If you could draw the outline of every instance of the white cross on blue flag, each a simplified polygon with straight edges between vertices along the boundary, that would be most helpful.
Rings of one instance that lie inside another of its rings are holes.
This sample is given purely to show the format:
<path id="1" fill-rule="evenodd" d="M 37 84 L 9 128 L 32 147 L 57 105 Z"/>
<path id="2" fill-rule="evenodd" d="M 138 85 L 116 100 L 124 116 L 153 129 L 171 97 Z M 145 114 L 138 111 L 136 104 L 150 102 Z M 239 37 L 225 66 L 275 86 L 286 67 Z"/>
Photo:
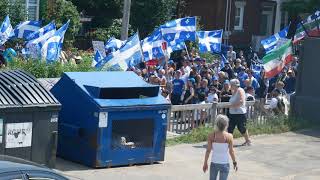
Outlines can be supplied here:
<path id="1" fill-rule="evenodd" d="M 99 50 L 97 50 L 92 62 L 92 65 L 90 66 L 94 67 L 101 61 L 104 59 L 102 55 Z"/>
<path id="2" fill-rule="evenodd" d="M 187 41 L 187 40 L 191 41 L 195 41 L 196 39 L 196 17 L 185 17 L 187 18 L 182 18 L 170 21 L 165 24 L 161 26 L 161 30 L 163 38 L 168 44 L 168 46 L 170 46 L 176 44 L 177 41 L 181 42 L 182 41 Z"/>
<path id="3" fill-rule="evenodd" d="M 10 38 L 25 38 L 25 39 L 31 34 L 39 30 L 41 26 L 41 21 L 26 21 L 22 22 L 16 26 Z"/>
<path id="4" fill-rule="evenodd" d="M 272 50 L 276 49 L 277 45 L 280 40 L 281 39 L 282 39 L 286 38 L 288 31 L 288 26 L 286 27 L 279 32 L 261 41 L 261 43 L 264 48 L 266 52 L 266 53 L 270 53 Z"/>
<path id="5" fill-rule="evenodd" d="M 186 45 L 184 41 L 176 41 L 175 44 L 171 44 L 171 45 L 167 47 L 167 50 L 169 57 L 172 52 L 184 49 L 186 49 Z"/>
<path id="6" fill-rule="evenodd" d="M 125 44 L 117 51 L 113 52 L 108 55 L 101 61 L 96 65 L 96 68 L 104 70 L 106 70 L 110 68 L 112 69 L 116 68 L 116 69 L 125 71 L 126 70 L 130 67 L 132 67 L 142 62 L 142 53 L 140 43 L 139 36 L 136 32 L 136 34 L 129 38 Z"/>
<path id="7" fill-rule="evenodd" d="M 37 41 L 41 41 L 41 39 L 42 39 L 46 40 L 47 39 L 54 34 L 56 30 L 56 26 L 54 22 L 52 22 L 43 27 L 32 33 L 26 37 L 26 40 L 29 41 L 40 38 L 40 40 Z"/>
<path id="8" fill-rule="evenodd" d="M 107 53 L 114 52 L 118 50 L 126 41 L 122 41 L 113 37 L 109 39 L 105 44 L 105 49 Z"/>
<path id="9" fill-rule="evenodd" d="M 13 30 L 12 25 L 11 25 L 9 16 L 7 15 L 0 28 L 0 45 L 3 45 L 9 38 Z"/>
<path id="10" fill-rule="evenodd" d="M 213 31 L 197 31 L 197 33 L 199 40 L 199 49 L 200 53 L 210 52 L 219 53 L 221 52 L 221 48 L 222 40 L 223 30 L 217 30 Z"/>
<path id="11" fill-rule="evenodd" d="M 161 33 L 161 30 L 158 28 L 149 36 L 144 39 L 141 43 L 142 45 L 142 49 L 145 61 L 148 61 L 152 59 L 158 59 L 162 57 L 164 57 L 164 53 L 162 49 L 162 45 L 163 41 Z"/>
<path id="12" fill-rule="evenodd" d="M 63 43 L 65 32 L 67 31 L 70 21 L 69 19 L 68 22 L 61 27 L 61 28 L 57 30 L 53 36 L 48 39 L 47 40 L 44 44 L 41 49 L 41 53 L 42 59 L 46 59 L 48 63 L 54 62 L 55 61 L 59 58 Z"/>

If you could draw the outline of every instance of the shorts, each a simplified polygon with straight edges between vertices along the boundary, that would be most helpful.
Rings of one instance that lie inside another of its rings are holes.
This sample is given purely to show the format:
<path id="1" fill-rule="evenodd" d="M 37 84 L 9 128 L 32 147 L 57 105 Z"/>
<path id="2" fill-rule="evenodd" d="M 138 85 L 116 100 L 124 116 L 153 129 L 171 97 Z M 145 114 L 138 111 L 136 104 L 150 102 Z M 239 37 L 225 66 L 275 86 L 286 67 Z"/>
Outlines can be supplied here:
<path id="1" fill-rule="evenodd" d="M 230 114 L 228 115 L 229 117 L 229 121 L 228 132 L 232 134 L 233 134 L 233 132 L 236 126 L 237 126 L 237 127 L 241 134 L 245 134 L 247 129 L 246 130 L 246 125 L 247 119 L 245 114 Z"/>

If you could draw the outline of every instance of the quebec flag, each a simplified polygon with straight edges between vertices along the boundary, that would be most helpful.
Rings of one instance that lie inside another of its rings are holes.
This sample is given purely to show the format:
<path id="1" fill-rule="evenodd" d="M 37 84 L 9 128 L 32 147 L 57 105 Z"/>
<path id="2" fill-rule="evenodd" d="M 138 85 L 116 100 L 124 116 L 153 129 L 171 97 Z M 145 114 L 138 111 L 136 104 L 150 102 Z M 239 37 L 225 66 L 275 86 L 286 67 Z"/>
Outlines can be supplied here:
<path id="1" fill-rule="evenodd" d="M 52 22 L 34 32 L 30 34 L 26 37 L 26 40 L 29 41 L 36 39 L 45 39 L 45 40 L 47 39 L 54 34 L 56 30 L 56 26 L 54 22 Z"/>
<path id="2" fill-rule="evenodd" d="M 199 49 L 200 53 L 211 52 L 219 53 L 221 52 L 221 48 L 222 40 L 223 30 L 218 30 L 214 31 L 198 31 L 197 33 L 199 40 Z"/>
<path id="3" fill-rule="evenodd" d="M 141 42 L 144 59 L 146 61 L 148 61 L 152 59 L 158 59 L 162 57 L 164 57 L 164 53 L 162 49 L 162 45 L 163 41 L 161 31 L 158 27 L 150 36 L 147 37 Z"/>
<path id="4" fill-rule="evenodd" d="M 94 56 L 91 66 L 94 67 L 101 61 L 104 59 L 101 53 L 99 53 L 101 52 L 97 50 L 95 55 Z"/>
<path id="5" fill-rule="evenodd" d="M 108 55 L 101 61 L 95 67 L 104 70 L 106 70 L 110 68 L 115 68 L 119 70 L 124 70 L 124 71 L 131 67 L 132 67 L 142 62 L 142 51 L 141 49 L 139 37 L 137 33 L 136 34 L 129 38 L 125 44 L 117 51 L 113 52 Z"/>
<path id="6" fill-rule="evenodd" d="M 41 25 L 41 21 L 24 21 L 26 22 L 22 22 L 16 26 L 11 36 L 11 38 L 25 38 L 25 39 L 31 34 L 35 32 L 40 29 Z"/>
<path id="7" fill-rule="evenodd" d="M 170 46 L 176 44 L 176 41 L 180 41 L 179 42 L 183 41 L 187 41 L 187 40 L 191 41 L 195 41 L 196 39 L 196 17 L 185 17 L 187 18 L 182 18 L 171 21 L 161 26 L 161 31 L 163 38 L 168 44 L 168 46 Z"/>
<path id="8" fill-rule="evenodd" d="M 167 47 L 167 52 L 169 55 L 169 57 L 171 53 L 175 51 L 181 50 L 186 48 L 185 42 L 183 41 L 176 41 L 175 44 L 170 44 L 172 45 Z"/>
<path id="9" fill-rule="evenodd" d="M 114 52 L 118 50 L 126 41 L 122 41 L 113 37 L 109 39 L 105 44 L 105 49 L 107 53 Z"/>
<path id="10" fill-rule="evenodd" d="M 40 57 L 41 55 L 41 49 L 45 42 L 54 35 L 56 31 L 56 26 L 53 22 L 41 28 L 37 31 L 29 35 L 26 39 L 31 39 L 26 43 L 24 51 L 30 58 L 34 58 L 35 59 Z"/>
<path id="11" fill-rule="evenodd" d="M 65 33 L 67 31 L 70 21 L 69 19 L 68 22 L 55 32 L 53 36 L 48 39 L 47 40 L 44 44 L 41 49 L 41 55 L 42 59 L 46 59 L 48 63 L 50 63 L 55 61 L 58 59 L 60 55 L 63 42 Z"/>
<path id="12" fill-rule="evenodd" d="M 273 50 L 277 48 L 278 41 L 281 39 L 283 39 L 287 37 L 288 30 L 288 26 L 286 27 L 279 32 L 261 41 L 261 43 L 264 48 L 266 52 L 266 53 L 270 53 Z"/>
<path id="13" fill-rule="evenodd" d="M 7 15 L 5 19 L 1 25 L 0 28 L 0 45 L 3 45 L 9 38 L 13 30 L 12 25 L 11 25 L 9 16 Z"/>

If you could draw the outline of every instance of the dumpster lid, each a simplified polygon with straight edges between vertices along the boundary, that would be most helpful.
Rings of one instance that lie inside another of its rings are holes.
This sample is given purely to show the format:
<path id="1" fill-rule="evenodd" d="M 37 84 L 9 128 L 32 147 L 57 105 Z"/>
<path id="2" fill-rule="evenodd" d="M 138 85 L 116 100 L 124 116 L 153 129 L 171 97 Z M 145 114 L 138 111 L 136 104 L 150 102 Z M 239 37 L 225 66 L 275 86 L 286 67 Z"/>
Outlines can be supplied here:
<path id="1" fill-rule="evenodd" d="M 159 86 L 150 84 L 146 82 L 140 77 L 133 72 L 127 71 L 129 72 L 68 72 L 64 74 L 62 82 L 68 77 L 101 107 L 118 106 L 150 105 L 161 104 L 170 104 L 167 100 L 159 94 Z"/>
<path id="2" fill-rule="evenodd" d="M 48 91 L 31 75 L 21 70 L 14 70 L 10 71 L 0 71 L 0 107 L 17 106 L 50 105 L 55 105 L 59 104 L 55 97 Z"/>

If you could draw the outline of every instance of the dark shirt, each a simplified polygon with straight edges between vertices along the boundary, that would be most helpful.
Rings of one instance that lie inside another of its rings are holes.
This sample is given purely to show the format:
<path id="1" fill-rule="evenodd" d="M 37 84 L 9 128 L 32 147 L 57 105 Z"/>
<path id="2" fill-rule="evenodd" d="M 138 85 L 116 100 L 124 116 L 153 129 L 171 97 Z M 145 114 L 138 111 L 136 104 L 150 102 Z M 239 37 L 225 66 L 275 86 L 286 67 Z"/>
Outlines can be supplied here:
<path id="1" fill-rule="evenodd" d="M 228 75 L 229 79 L 233 79 L 234 77 L 234 73 L 232 69 L 233 68 L 228 67 L 230 68 L 228 68 L 225 67 L 221 69 L 221 71 L 226 72 Z"/>
<path id="2" fill-rule="evenodd" d="M 296 78 L 294 77 L 288 77 L 286 78 L 284 84 L 285 82 L 285 87 L 284 87 L 287 93 L 291 94 L 292 93 L 295 91 Z"/>
<path id="3" fill-rule="evenodd" d="M 220 95 L 221 101 L 222 102 L 229 102 L 229 100 L 231 96 L 232 95 L 231 90 L 230 91 L 226 92 L 228 91 L 222 91 Z"/>

